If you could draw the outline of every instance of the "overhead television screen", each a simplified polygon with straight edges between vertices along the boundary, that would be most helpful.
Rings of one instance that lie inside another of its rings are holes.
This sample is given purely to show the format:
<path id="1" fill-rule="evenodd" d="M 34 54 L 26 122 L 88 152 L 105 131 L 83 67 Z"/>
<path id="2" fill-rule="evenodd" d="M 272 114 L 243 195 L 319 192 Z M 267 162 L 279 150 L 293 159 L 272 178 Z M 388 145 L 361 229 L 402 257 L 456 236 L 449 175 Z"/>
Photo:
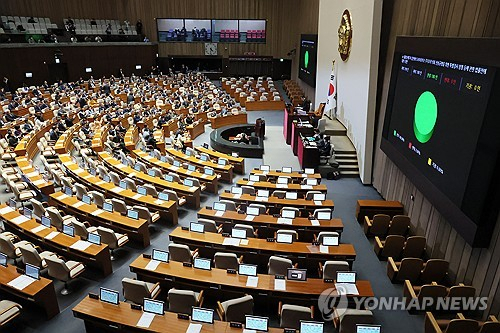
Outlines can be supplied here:
<path id="1" fill-rule="evenodd" d="M 491 93 L 498 81 L 497 69 L 494 63 L 480 57 L 471 57 L 464 55 L 457 40 L 437 46 L 432 38 L 427 40 L 420 38 L 411 45 L 405 40 L 399 39 L 395 53 L 381 148 L 438 209 L 445 218 L 453 224 L 469 243 L 479 245 L 487 234 L 486 229 L 493 227 L 486 215 L 495 215 L 494 211 L 488 211 L 488 201 L 492 200 L 498 188 L 491 187 L 491 182 L 496 176 L 499 136 L 489 129 L 489 121 L 499 116 L 493 114 L 498 101 Z M 447 54 L 435 50 L 448 50 Z M 464 43 L 462 47 L 469 48 L 469 44 Z"/>
<path id="2" fill-rule="evenodd" d="M 316 73 L 317 51 L 317 35 L 301 35 L 300 49 L 299 70 L 299 78 L 310 86 L 315 87 L 316 81 Z"/>

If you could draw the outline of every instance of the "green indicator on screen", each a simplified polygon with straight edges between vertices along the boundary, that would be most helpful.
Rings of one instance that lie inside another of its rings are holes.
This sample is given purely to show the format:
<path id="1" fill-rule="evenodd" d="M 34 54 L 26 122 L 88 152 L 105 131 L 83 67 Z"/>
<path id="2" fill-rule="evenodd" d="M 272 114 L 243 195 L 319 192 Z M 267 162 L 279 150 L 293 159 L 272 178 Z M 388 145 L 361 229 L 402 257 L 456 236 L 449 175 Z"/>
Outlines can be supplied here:
<path id="1" fill-rule="evenodd" d="M 309 51 L 306 51 L 304 55 L 304 65 L 306 69 L 308 67 L 309 57 Z"/>
<path id="2" fill-rule="evenodd" d="M 434 95 L 430 91 L 426 91 L 421 94 L 417 101 L 415 108 L 414 125 L 414 132 L 417 139 L 420 143 L 425 143 L 429 141 L 433 134 L 437 119 L 438 111 L 437 105 L 437 101 Z"/>

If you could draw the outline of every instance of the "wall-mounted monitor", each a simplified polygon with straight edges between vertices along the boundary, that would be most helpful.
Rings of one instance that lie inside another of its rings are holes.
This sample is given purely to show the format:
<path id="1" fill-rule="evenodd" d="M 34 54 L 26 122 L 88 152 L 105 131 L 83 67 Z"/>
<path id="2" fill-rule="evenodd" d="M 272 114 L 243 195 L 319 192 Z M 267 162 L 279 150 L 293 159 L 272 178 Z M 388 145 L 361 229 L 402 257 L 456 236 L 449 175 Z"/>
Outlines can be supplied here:
<path id="1" fill-rule="evenodd" d="M 299 70 L 299 78 L 311 87 L 315 87 L 316 83 L 316 73 L 317 51 L 317 45 L 318 35 L 301 35 L 300 47 Z"/>

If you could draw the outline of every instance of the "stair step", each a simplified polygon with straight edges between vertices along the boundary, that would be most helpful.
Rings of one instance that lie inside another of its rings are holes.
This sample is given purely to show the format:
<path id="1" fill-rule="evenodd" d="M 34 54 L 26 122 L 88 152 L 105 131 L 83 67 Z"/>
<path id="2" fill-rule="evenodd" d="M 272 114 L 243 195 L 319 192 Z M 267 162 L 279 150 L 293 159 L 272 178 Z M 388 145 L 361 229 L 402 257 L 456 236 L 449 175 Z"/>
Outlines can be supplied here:
<path id="1" fill-rule="evenodd" d="M 335 151 L 335 157 L 338 159 L 357 159 L 357 154 L 351 154 L 340 152 Z"/>
<path id="2" fill-rule="evenodd" d="M 335 160 L 341 165 L 358 165 L 358 163 L 357 159 L 348 159 L 342 158 L 340 159 L 336 157 Z"/>
<path id="3" fill-rule="evenodd" d="M 347 178 L 351 177 L 355 178 L 359 177 L 359 172 L 353 171 L 340 171 L 341 176 L 344 177 L 349 177 Z"/>
<path id="4" fill-rule="evenodd" d="M 340 164 L 339 166 L 339 170 L 344 170 L 348 171 L 347 170 L 351 171 L 354 170 L 359 171 L 359 168 L 357 164 L 351 165 L 346 165 Z"/>

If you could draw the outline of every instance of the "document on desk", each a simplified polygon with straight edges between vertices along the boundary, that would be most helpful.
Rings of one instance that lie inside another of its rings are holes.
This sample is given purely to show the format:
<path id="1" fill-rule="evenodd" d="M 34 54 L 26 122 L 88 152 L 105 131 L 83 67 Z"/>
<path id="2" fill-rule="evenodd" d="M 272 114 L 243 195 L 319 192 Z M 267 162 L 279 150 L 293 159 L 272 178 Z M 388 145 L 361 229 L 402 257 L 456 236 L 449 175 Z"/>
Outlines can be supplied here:
<path id="1" fill-rule="evenodd" d="M 318 206 L 322 206 L 322 201 L 314 201 L 314 204 Z"/>
<path id="2" fill-rule="evenodd" d="M 186 173 L 186 174 L 191 175 L 192 173 L 192 171 L 191 170 L 187 170 Z"/>
<path id="3" fill-rule="evenodd" d="M 274 289 L 277 290 L 282 291 L 286 291 L 286 280 L 284 279 L 275 279 L 274 282 Z"/>
<path id="4" fill-rule="evenodd" d="M 255 182 L 253 181 L 248 181 L 246 185 L 251 186 L 255 184 Z"/>
<path id="5" fill-rule="evenodd" d="M 21 275 L 17 277 L 9 282 L 8 281 L 8 285 L 16 289 L 21 290 L 22 290 L 37 280 L 25 275 Z"/>
<path id="6" fill-rule="evenodd" d="M 92 243 L 82 240 L 78 240 L 69 247 L 72 249 L 78 250 L 82 251 L 85 251 Z"/>
<path id="7" fill-rule="evenodd" d="M 132 199 L 136 200 L 141 198 L 143 196 L 140 194 L 134 194 L 136 195 L 132 196 Z"/>
<path id="8" fill-rule="evenodd" d="M 6 214 L 14 211 L 14 209 L 9 206 L 7 206 L 5 207 L 0 209 L 0 215 L 4 215 Z"/>
<path id="9" fill-rule="evenodd" d="M 19 215 L 21 216 L 18 216 L 12 219 L 11 221 L 17 225 L 19 225 L 30 220 L 30 219 L 27 218 L 23 215 Z"/>
<path id="10" fill-rule="evenodd" d="M 200 333 L 202 329 L 202 324 L 198 324 L 190 323 L 188 329 L 187 328 L 186 333 Z"/>
<path id="11" fill-rule="evenodd" d="M 245 217 L 245 221 L 253 221 L 255 217 L 254 215 L 248 215 Z"/>
<path id="12" fill-rule="evenodd" d="M 151 260 L 145 267 L 145 269 L 154 271 L 159 266 L 160 262 L 161 261 L 155 260 Z"/>
<path id="13" fill-rule="evenodd" d="M 206 178 L 209 176 L 206 174 L 202 174 L 201 176 L 202 178 Z"/>
<path id="14" fill-rule="evenodd" d="M 224 237 L 223 244 L 225 246 L 239 246 L 240 244 L 240 239 L 227 237 L 225 239 Z"/>
<path id="15" fill-rule="evenodd" d="M 216 211 L 214 215 L 214 216 L 218 217 L 222 217 L 224 215 L 224 211 Z"/>
<path id="16" fill-rule="evenodd" d="M 40 174 L 39 171 L 35 171 L 28 173 L 25 175 L 29 178 L 36 176 L 38 176 Z"/>
<path id="17" fill-rule="evenodd" d="M 327 254 L 329 253 L 329 248 L 328 246 L 320 245 L 319 247 L 320 253 Z"/>
<path id="18" fill-rule="evenodd" d="M 257 196 L 255 200 L 261 202 L 268 202 L 268 197 L 261 197 Z"/>
<path id="19" fill-rule="evenodd" d="M 94 211 L 91 213 L 91 215 L 96 216 L 97 216 L 103 213 L 104 211 L 100 209 L 98 209 Z"/>
<path id="20" fill-rule="evenodd" d="M 256 330 L 248 329 L 244 328 L 246 329 L 243 329 L 242 333 L 257 333 L 257 332 Z"/>
<path id="21" fill-rule="evenodd" d="M 247 239 L 243 239 L 240 241 L 240 245 L 243 246 L 247 246 L 249 244 L 249 240 Z"/>
<path id="22" fill-rule="evenodd" d="M 77 202 L 72 205 L 72 207 L 77 208 L 85 204 L 84 202 L 80 201 Z"/>
<path id="23" fill-rule="evenodd" d="M 313 220 L 310 220 L 312 226 L 320 226 L 320 224 L 319 220 L 315 219 L 311 219 Z"/>
<path id="24" fill-rule="evenodd" d="M 155 314 L 146 312 L 144 312 L 140 318 L 136 325 L 138 327 L 145 328 L 149 328 L 152 322 L 155 317 Z"/>
<path id="25" fill-rule="evenodd" d="M 67 198 L 68 196 L 67 195 L 63 193 L 63 194 L 60 195 L 56 198 L 59 200 L 63 200 Z"/>
<path id="26" fill-rule="evenodd" d="M 175 171 L 177 171 L 179 168 L 180 167 L 174 166 L 172 165 L 170 168 Z"/>
<path id="27" fill-rule="evenodd" d="M 115 193 L 119 193 L 123 191 L 124 191 L 124 189 L 120 187 L 115 187 L 110 190 Z"/>
<path id="28" fill-rule="evenodd" d="M 32 185 L 38 186 L 43 184 L 47 182 L 42 178 L 32 182 L 34 184 Z"/>
<path id="29" fill-rule="evenodd" d="M 276 184 L 276 188 L 284 189 L 288 189 L 288 185 L 286 184 Z"/>
<path id="30" fill-rule="evenodd" d="M 50 233 L 43 238 L 50 240 L 57 236 L 60 233 L 56 231 L 54 231 Z"/>
<path id="31" fill-rule="evenodd" d="M 106 184 L 106 182 L 101 180 L 101 181 L 96 182 L 95 184 L 98 186 L 105 184 Z"/>
<path id="32" fill-rule="evenodd" d="M 39 225 L 41 226 L 38 226 L 30 230 L 31 232 L 36 233 L 37 233 L 43 230 L 47 229 L 48 228 L 43 225 Z"/>
<path id="33" fill-rule="evenodd" d="M 355 283 L 335 283 L 335 287 L 339 295 L 359 295 L 359 292 Z"/>
<path id="34" fill-rule="evenodd" d="M 160 199 L 158 199 L 153 202 L 158 205 L 164 204 L 163 203 L 164 201 Z"/>
<path id="35" fill-rule="evenodd" d="M 91 174 L 88 174 L 86 175 L 82 178 L 87 179 L 95 177 Z"/>
<path id="36" fill-rule="evenodd" d="M 259 278 L 256 276 L 248 276 L 247 278 L 246 287 L 250 287 L 255 288 L 257 287 Z"/>
<path id="37" fill-rule="evenodd" d="M 196 186 L 191 186 L 189 189 L 190 192 L 194 192 L 199 188 Z"/>
<path id="38" fill-rule="evenodd" d="M 233 194 L 233 198 L 236 199 L 240 199 L 241 198 L 241 194 Z"/>
<path id="39" fill-rule="evenodd" d="M 293 223 L 293 219 L 287 218 L 283 218 L 281 217 L 277 219 L 277 223 L 279 224 L 292 225 Z"/>
<path id="40" fill-rule="evenodd" d="M 313 188 L 313 186 L 311 185 L 301 185 L 301 189 L 303 189 L 312 190 Z"/>
<path id="41" fill-rule="evenodd" d="M 75 170 L 74 171 L 75 174 L 79 174 L 83 172 L 84 172 L 84 170 L 79 168 Z"/>

